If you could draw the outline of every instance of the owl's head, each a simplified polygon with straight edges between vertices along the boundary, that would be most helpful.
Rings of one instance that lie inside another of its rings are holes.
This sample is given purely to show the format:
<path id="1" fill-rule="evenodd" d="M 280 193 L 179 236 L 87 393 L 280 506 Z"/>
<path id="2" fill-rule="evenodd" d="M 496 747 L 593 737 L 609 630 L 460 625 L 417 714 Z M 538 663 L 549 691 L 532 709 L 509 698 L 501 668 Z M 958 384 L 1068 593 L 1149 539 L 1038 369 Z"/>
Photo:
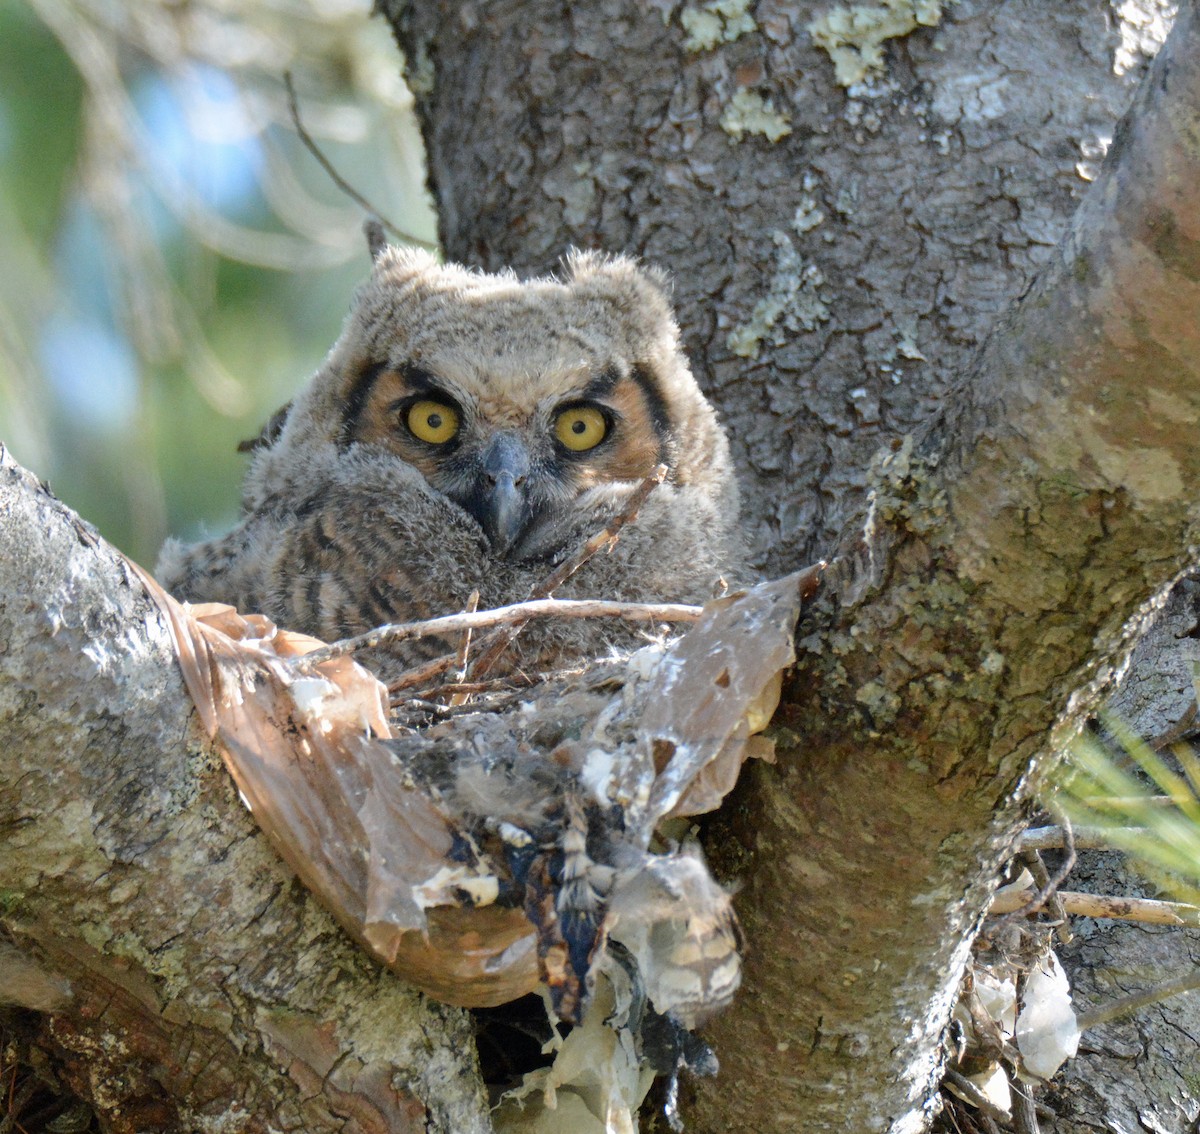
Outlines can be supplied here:
<path id="1" fill-rule="evenodd" d="M 521 281 L 512 273 L 488 274 L 438 262 L 427 253 L 385 247 L 376 258 L 372 278 L 359 290 L 341 337 L 308 389 L 297 399 L 273 451 L 313 444 L 365 447 L 403 462 L 480 522 L 497 555 L 518 561 L 547 551 L 541 534 L 587 492 L 635 484 L 665 462 L 670 482 L 680 486 L 729 477 L 724 437 L 681 352 L 662 276 L 626 258 L 576 252 L 566 259 L 561 276 Z"/>

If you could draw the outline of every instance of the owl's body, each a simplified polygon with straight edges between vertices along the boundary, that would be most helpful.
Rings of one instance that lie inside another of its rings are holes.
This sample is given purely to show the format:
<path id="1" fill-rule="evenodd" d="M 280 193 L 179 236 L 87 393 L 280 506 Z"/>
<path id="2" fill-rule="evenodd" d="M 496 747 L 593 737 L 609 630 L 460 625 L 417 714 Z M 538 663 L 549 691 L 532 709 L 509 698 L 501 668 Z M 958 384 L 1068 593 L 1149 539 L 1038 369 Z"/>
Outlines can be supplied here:
<path id="1" fill-rule="evenodd" d="M 224 601 L 331 641 L 387 622 L 419 619 L 462 609 L 474 589 L 483 608 L 524 600 L 560 560 L 601 527 L 660 461 L 670 470 L 611 553 L 596 556 L 556 596 L 700 602 L 712 597 L 718 581 L 738 574 L 737 493 L 724 435 L 679 350 L 677 331 L 658 279 L 626 259 L 579 255 L 568 260 L 564 277 L 525 281 L 438 264 L 425 254 L 386 248 L 377 256 L 372 277 L 359 293 L 338 343 L 276 430 L 265 433 L 246 480 L 243 521 L 229 536 L 193 546 L 167 545 L 158 568 L 165 586 L 191 601 Z M 518 639 L 517 665 L 594 655 L 637 638 L 629 627 L 591 621 L 533 625 Z M 446 651 L 444 642 L 419 640 L 394 647 L 386 669 Z"/>
<path id="2" fill-rule="evenodd" d="M 160 579 L 184 600 L 226 602 L 327 640 L 461 610 L 476 589 L 483 608 L 524 600 L 584 540 L 600 531 L 658 464 L 669 470 L 610 552 L 594 555 L 556 596 L 702 603 L 740 573 L 736 488 L 724 435 L 679 350 L 677 330 L 658 278 L 626 260 L 584 255 L 568 259 L 564 277 L 526 281 L 439 264 L 424 254 L 383 249 L 327 361 L 289 409 L 264 431 L 247 478 L 242 523 L 225 537 L 190 547 L 168 544 L 159 563 Z M 692 855 L 655 856 L 646 850 L 656 816 L 634 820 L 598 778 L 544 754 L 537 740 L 520 741 L 506 724 L 492 744 L 460 743 L 442 783 L 417 736 L 394 740 L 397 759 L 411 762 L 411 783 L 428 783 L 464 846 L 487 845 L 534 928 L 543 977 L 561 1013 L 576 1019 L 591 992 L 597 967 L 623 955 L 658 1012 L 687 1027 L 728 1002 L 739 980 L 738 935 L 728 896 Z M 507 664 L 546 669 L 638 644 L 639 632 L 616 622 L 548 620 L 527 626 Z M 419 638 L 361 659 L 385 677 L 458 644 Z M 663 1048 L 660 1071 L 700 1066 L 684 1040 L 645 1041 L 643 1053 Z M 630 744 L 622 760 L 650 759 Z"/>

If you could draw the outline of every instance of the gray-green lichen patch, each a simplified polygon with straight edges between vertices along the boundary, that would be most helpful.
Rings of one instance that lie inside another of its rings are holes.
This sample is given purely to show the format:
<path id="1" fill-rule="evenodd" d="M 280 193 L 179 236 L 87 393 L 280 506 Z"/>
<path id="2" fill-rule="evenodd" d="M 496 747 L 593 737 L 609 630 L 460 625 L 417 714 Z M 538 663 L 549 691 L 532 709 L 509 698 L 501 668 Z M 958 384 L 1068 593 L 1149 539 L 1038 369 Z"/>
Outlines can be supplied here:
<path id="1" fill-rule="evenodd" d="M 855 699 L 866 707 L 877 725 L 884 725 L 895 719 L 898 714 L 902 704 L 898 695 L 892 692 L 876 681 L 869 681 L 860 686 L 855 695 Z"/>
<path id="2" fill-rule="evenodd" d="M 836 6 L 809 23 L 808 30 L 818 46 L 827 52 L 834 64 L 838 83 L 847 87 L 865 80 L 869 74 L 883 70 L 883 44 L 888 39 L 904 36 L 921 26 L 933 27 L 939 24 L 942 16 L 942 0 L 877 0 L 879 2 Z"/>
<path id="3" fill-rule="evenodd" d="M 803 235 L 820 225 L 826 218 L 813 194 L 817 183 L 814 175 L 810 173 L 805 175 L 802 183 L 803 193 L 796 208 L 791 226 L 798 235 Z"/>
<path id="4" fill-rule="evenodd" d="M 734 41 L 743 35 L 756 30 L 757 26 L 749 12 L 750 0 L 710 0 L 699 5 L 687 4 L 681 13 L 680 20 L 686 34 L 684 45 L 685 51 L 696 52 L 713 49 L 721 43 Z"/>
<path id="5" fill-rule="evenodd" d="M 791 132 L 789 117 L 784 113 L 776 110 L 771 100 L 747 88 L 740 88 L 723 110 L 720 120 L 720 126 L 737 141 L 741 141 L 745 134 L 754 134 L 763 136 L 773 143 Z"/>
<path id="6" fill-rule="evenodd" d="M 776 230 L 771 234 L 776 246 L 774 274 L 767 295 L 757 302 L 748 321 L 734 329 L 727 337 L 727 345 L 736 356 L 757 359 L 761 342 L 769 336 L 772 344 L 781 345 L 787 341 L 788 333 L 814 330 L 818 323 L 830 319 L 830 311 L 818 292 L 825 280 L 819 268 L 812 264 L 805 264 L 786 233 Z"/>

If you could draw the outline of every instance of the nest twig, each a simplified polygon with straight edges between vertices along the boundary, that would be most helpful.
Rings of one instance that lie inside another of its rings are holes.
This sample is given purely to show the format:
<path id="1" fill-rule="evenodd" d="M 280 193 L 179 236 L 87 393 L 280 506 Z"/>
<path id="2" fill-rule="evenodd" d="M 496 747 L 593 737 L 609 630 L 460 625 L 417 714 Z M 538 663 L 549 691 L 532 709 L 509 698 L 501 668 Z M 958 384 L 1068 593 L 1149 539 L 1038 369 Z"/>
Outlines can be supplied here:
<path id="1" fill-rule="evenodd" d="M 621 618 L 638 622 L 695 622 L 703 608 L 670 602 L 615 602 L 598 599 L 561 600 L 550 596 L 594 556 L 615 544 L 623 527 L 635 520 L 647 497 L 666 479 L 667 467 L 662 463 L 640 483 L 600 531 L 591 536 L 530 592 L 529 600 L 487 611 L 465 611 L 419 622 L 390 624 L 318 649 L 298 660 L 298 665 L 307 667 L 361 650 L 409 640 L 495 628 L 477 643 L 479 652 L 468 672 L 462 671 L 467 638 L 453 654 L 445 654 L 405 672 L 387 685 L 392 698 L 411 688 L 434 692 L 432 685 L 446 673 L 453 672 L 449 685 L 477 686 L 531 618 Z M 466 694 L 479 690 L 462 688 L 456 690 Z"/>
<path id="2" fill-rule="evenodd" d="M 1046 875 L 1043 869 L 1037 890 L 1033 892 L 1023 891 L 1024 903 L 1010 908 L 1006 915 L 990 932 L 990 936 L 994 938 L 1009 924 L 1040 909 L 1049 901 L 1054 900 L 1060 885 L 1075 866 L 1076 855 L 1072 829 L 1069 820 L 1063 815 L 1061 823 L 1064 839 L 1064 859 L 1053 876 Z M 1065 916 L 1064 907 L 1056 903 L 1056 914 L 1060 920 Z M 994 901 L 992 913 L 1001 913 Z M 1036 855 L 1037 851 L 1029 851 L 1030 854 Z"/>
<path id="3" fill-rule="evenodd" d="M 689 622 L 698 620 L 703 610 L 700 606 L 672 603 L 643 603 L 602 600 L 564 600 L 549 598 L 532 600 L 486 611 L 466 611 L 417 622 L 386 624 L 363 634 L 324 646 L 297 659 L 297 665 L 307 668 L 344 655 L 405 641 L 484 628 L 522 626 L 534 618 L 561 618 L 568 619 L 613 618 L 637 622 Z M 458 651 L 449 656 L 445 668 L 453 668 L 458 660 Z"/>
<path id="4" fill-rule="evenodd" d="M 616 542 L 623 527 L 635 519 L 642 505 L 653 490 L 662 483 L 667 474 L 667 465 L 660 464 L 631 494 L 602 530 L 589 538 L 570 556 L 561 563 L 542 583 L 534 587 L 530 595 L 531 601 L 547 598 L 582 568 L 598 551 L 610 549 Z M 519 634 L 529 620 L 516 621 L 488 638 L 481 653 L 471 669 L 471 677 L 478 678 L 485 675 Z"/>

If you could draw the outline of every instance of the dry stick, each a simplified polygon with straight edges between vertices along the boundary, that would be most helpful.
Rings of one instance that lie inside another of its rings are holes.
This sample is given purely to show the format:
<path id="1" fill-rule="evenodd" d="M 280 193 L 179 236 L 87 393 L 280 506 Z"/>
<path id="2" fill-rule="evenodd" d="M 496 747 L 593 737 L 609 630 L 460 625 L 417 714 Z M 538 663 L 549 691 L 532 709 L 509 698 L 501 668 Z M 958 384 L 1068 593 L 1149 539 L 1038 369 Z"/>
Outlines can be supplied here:
<path id="1" fill-rule="evenodd" d="M 1051 918 L 1057 925 L 1055 931 L 1056 937 L 1065 943 L 1071 939 L 1067 916 L 1061 900 L 1055 892 L 1056 884 L 1051 881 L 1049 873 L 1039 851 L 1025 848 L 1019 852 L 1019 857 L 1031 874 L 1037 886 L 1050 892 L 1047 901 Z M 1064 834 L 1071 840 L 1073 854 L 1074 848 L 1074 830 L 1065 830 Z"/>
<path id="2" fill-rule="evenodd" d="M 1173 996 L 1200 988 L 1200 968 L 1196 968 L 1173 980 L 1165 982 L 1145 991 L 1119 998 L 1106 1004 L 1092 1008 L 1076 1016 L 1078 1027 L 1082 1031 L 1124 1016 Z"/>
<path id="3" fill-rule="evenodd" d="M 589 560 L 602 549 L 609 549 L 616 541 L 622 528 L 634 519 L 642 505 L 650 494 L 666 477 L 668 470 L 666 464 L 659 464 L 630 495 L 619 510 L 609 521 L 603 530 L 589 538 L 576 552 L 565 560 L 540 584 L 533 589 L 530 595 L 531 600 L 546 598 L 573 576 Z M 478 678 L 485 674 L 520 633 L 526 623 L 522 620 L 494 636 L 477 659 L 472 669 L 472 676 Z"/>
<path id="4" fill-rule="evenodd" d="M 1009 1074 L 1009 1083 L 1013 1126 L 1015 1134 L 1040 1134 L 1040 1126 L 1037 1119 L 1036 1105 L 1033 1099 L 1031 1087 L 1022 1083 L 1015 1074 Z"/>
<path id="5" fill-rule="evenodd" d="M 291 71 L 285 69 L 283 77 L 287 93 L 289 111 L 293 125 L 301 141 L 322 167 L 335 184 L 340 189 L 369 214 L 393 232 L 400 240 L 435 252 L 439 249 L 436 245 L 406 232 L 390 221 L 368 200 L 342 177 L 304 126 L 300 116 L 298 100 Z M 373 256 L 376 250 L 372 248 Z"/>
<path id="6" fill-rule="evenodd" d="M 541 679 L 522 674 L 511 674 L 495 678 L 472 682 L 464 681 L 453 681 L 440 684 L 435 691 L 439 694 L 473 694 L 500 691 L 514 691 L 539 683 Z"/>
<path id="7" fill-rule="evenodd" d="M 1200 927 L 1200 907 L 1183 903 L 1066 891 L 1057 891 L 1067 915 L 1137 921 L 1146 923 L 1182 927 Z M 1011 914 L 1022 909 L 1038 896 L 1033 889 L 999 894 L 993 900 L 989 915 Z"/>
<path id="8" fill-rule="evenodd" d="M 954 1088 L 961 1098 L 979 1111 L 982 1115 L 1008 1122 L 1010 1115 L 993 1104 L 976 1084 L 960 1073 L 948 1067 L 943 1078 L 945 1082 Z"/>
<path id="9" fill-rule="evenodd" d="M 640 603 L 591 599 L 582 600 L 537 599 L 485 611 L 461 612 L 418 622 L 387 624 L 362 634 L 327 645 L 295 659 L 294 664 L 307 669 L 329 660 L 359 651 L 419 638 L 457 633 L 465 630 L 522 624 L 534 618 L 615 618 L 628 621 L 692 622 L 698 620 L 704 609 L 700 606 L 670 603 Z M 448 657 L 445 668 L 452 668 L 457 661 L 457 653 Z"/>
<path id="10" fill-rule="evenodd" d="M 411 698 L 392 705 L 391 708 L 400 710 L 408 709 L 440 716 L 450 715 L 451 711 L 450 706 L 420 698 Z"/>
<path id="11" fill-rule="evenodd" d="M 415 669 L 408 670 L 387 686 L 389 694 L 394 694 L 406 689 L 424 685 L 445 673 L 453 667 L 457 659 L 454 654 L 448 654 L 438 658 L 434 659 Z"/>
<path id="12" fill-rule="evenodd" d="M 1078 849 L 1113 849 L 1115 839 L 1135 837 L 1146 833 L 1146 829 L 1141 827 L 1080 827 L 1072 829 L 1073 844 Z M 1061 848 L 1065 845 L 1066 834 L 1063 827 L 1055 825 L 1027 829 L 1019 838 L 1017 845 L 1019 851 L 1038 851 Z"/>
<path id="13" fill-rule="evenodd" d="M 454 676 L 455 683 L 461 684 L 466 678 L 469 653 L 472 635 L 472 631 L 469 627 L 463 633 L 456 659 L 456 664 Z M 477 612 L 480 595 L 479 589 L 474 589 L 469 596 L 465 610 L 469 613 Z M 468 694 L 460 691 L 452 694 L 449 705 L 461 705 L 467 700 Z"/>
<path id="14" fill-rule="evenodd" d="M 418 697 L 410 699 L 395 698 L 391 700 L 389 707 L 393 713 L 408 710 L 420 711 L 422 705 L 437 705 L 436 717 L 440 720 L 446 720 L 465 715 L 472 714 L 499 712 L 519 701 L 525 700 L 530 696 L 527 689 L 511 688 L 502 693 L 493 693 L 485 703 L 472 700 L 458 704 L 451 704 L 432 701 L 425 697 Z M 442 692 L 440 686 L 434 693 Z"/>
<path id="15" fill-rule="evenodd" d="M 631 520 L 649 494 L 666 475 L 666 466 L 661 465 L 636 488 L 620 511 L 609 522 L 601 532 L 591 537 L 571 556 L 543 582 L 534 588 L 531 594 L 531 598 L 543 598 L 561 585 L 603 547 L 611 543 L 623 526 Z M 389 695 L 411 688 L 425 686 L 451 669 L 457 660 L 455 655 L 445 655 L 404 673 L 388 685 Z M 478 644 L 482 648 L 474 667 L 474 675 L 481 676 L 492 666 L 499 654 L 513 639 L 506 629 L 491 633 Z"/>
<path id="16" fill-rule="evenodd" d="M 602 531 L 592 536 L 571 556 L 566 559 L 538 586 L 530 594 L 531 599 L 550 597 L 556 589 L 567 581 L 590 559 L 599 551 L 610 547 L 615 543 L 622 528 L 636 518 L 638 512 L 652 491 L 664 481 L 668 471 L 666 464 L 659 464 L 634 490 Z"/>
<path id="17" fill-rule="evenodd" d="M 1025 903 L 1014 908 L 989 932 L 993 939 L 1009 924 L 1040 909 L 1055 893 L 1058 887 L 1074 867 L 1076 858 L 1072 829 L 1068 820 L 1063 816 L 1062 823 L 1066 845 L 1063 861 L 1053 877 L 1047 877 L 1031 895 L 1029 891 L 1022 892 L 1028 897 Z M 993 902 L 993 912 L 998 912 Z"/>

